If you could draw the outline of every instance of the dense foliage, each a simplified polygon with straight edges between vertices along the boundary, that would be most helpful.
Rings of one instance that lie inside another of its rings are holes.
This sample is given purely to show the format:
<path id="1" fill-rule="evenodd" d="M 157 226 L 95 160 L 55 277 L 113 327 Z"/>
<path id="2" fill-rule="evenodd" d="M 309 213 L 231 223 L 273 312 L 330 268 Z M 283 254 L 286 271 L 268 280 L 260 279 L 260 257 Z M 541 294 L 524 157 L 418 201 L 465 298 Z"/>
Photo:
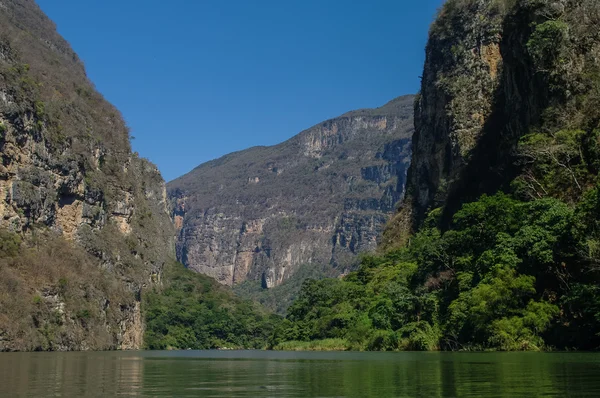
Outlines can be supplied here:
<path id="1" fill-rule="evenodd" d="M 330 272 L 328 276 L 322 266 L 318 266 L 314 264 L 304 264 L 290 278 L 286 280 L 280 285 L 267 289 L 262 286 L 261 282 L 257 281 L 246 281 L 238 285 L 233 287 L 233 291 L 239 296 L 257 302 L 267 309 L 277 314 L 285 316 L 287 312 L 288 307 L 297 299 L 303 284 L 306 279 L 322 279 L 326 277 L 333 277 Z"/>
<path id="2" fill-rule="evenodd" d="M 279 320 L 277 316 L 268 314 L 253 304 L 235 297 L 227 288 L 220 285 L 211 278 L 189 271 L 179 264 L 172 264 L 165 269 L 163 289 L 155 288 L 145 293 L 143 300 L 143 309 L 146 321 L 145 346 L 149 349 L 190 349 L 241 348 L 264 348 L 267 340 Z"/>
<path id="3" fill-rule="evenodd" d="M 577 206 L 572 207 L 556 199 L 547 198 L 524 202 L 503 194 L 484 196 L 476 202 L 467 204 L 455 214 L 451 228 L 443 233 L 436 227 L 437 210 L 432 212 L 421 231 L 413 237 L 408 247 L 390 252 L 380 257 L 365 257 L 358 271 L 349 275 L 343 280 L 310 280 L 305 283 L 299 299 L 290 307 L 288 317 L 276 330 L 273 346 L 291 347 L 290 341 L 304 341 L 326 339 L 344 339 L 344 348 L 381 350 L 484 349 L 516 350 L 539 349 L 548 347 L 592 349 L 600 346 L 600 299 L 597 281 L 597 244 L 590 242 L 590 236 L 596 233 L 600 213 L 599 188 L 591 190 Z"/>

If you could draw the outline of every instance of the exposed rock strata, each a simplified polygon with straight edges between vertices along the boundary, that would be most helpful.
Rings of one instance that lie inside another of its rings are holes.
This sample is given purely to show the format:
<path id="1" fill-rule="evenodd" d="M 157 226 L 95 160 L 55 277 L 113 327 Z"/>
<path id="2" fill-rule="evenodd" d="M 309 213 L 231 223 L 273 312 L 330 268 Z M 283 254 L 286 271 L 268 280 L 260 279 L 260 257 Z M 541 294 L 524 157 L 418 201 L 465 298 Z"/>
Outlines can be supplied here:
<path id="1" fill-rule="evenodd" d="M 337 275 L 355 263 L 357 254 L 375 248 L 379 234 L 404 192 L 405 176 L 410 156 L 410 138 L 412 134 L 412 110 L 414 97 L 406 95 L 378 109 L 355 111 L 317 125 L 276 146 L 251 148 L 202 165 L 186 175 L 168 184 L 169 193 L 174 203 L 174 219 L 178 228 L 177 257 L 190 268 L 215 278 L 224 284 L 233 285 L 249 280 L 261 281 L 264 287 L 277 286 L 290 277 L 304 264 L 321 264 L 328 274 Z"/>

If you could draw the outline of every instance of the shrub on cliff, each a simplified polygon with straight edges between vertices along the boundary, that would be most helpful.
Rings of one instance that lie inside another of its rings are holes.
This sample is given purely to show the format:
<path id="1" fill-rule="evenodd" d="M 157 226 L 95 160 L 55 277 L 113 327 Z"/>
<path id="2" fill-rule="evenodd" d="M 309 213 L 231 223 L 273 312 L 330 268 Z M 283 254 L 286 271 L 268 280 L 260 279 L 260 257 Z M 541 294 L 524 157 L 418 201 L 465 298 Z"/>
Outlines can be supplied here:
<path id="1" fill-rule="evenodd" d="M 119 344 L 118 330 L 107 330 L 106 325 L 118 325 L 127 319 L 129 311 L 134 311 L 135 296 L 124 287 L 115 275 L 101 269 L 96 259 L 70 242 L 48 230 L 39 229 L 33 231 L 24 240 L 16 234 L 5 230 L 0 230 L 0 313 L 0 351 L 25 350 L 77 350 L 91 349 L 100 350 L 115 349 Z"/>

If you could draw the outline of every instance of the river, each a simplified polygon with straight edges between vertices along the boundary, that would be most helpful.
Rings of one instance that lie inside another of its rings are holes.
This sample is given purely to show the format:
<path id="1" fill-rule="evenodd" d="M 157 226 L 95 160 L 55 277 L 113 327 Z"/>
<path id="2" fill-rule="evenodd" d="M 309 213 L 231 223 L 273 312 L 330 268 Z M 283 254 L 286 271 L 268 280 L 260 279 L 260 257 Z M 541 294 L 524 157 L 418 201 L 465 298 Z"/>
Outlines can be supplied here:
<path id="1" fill-rule="evenodd" d="M 202 351 L 141 352 L 26 353 L 0 353 L 0 397 L 22 396 L 39 397 L 120 396 L 137 397 L 429 397 L 477 397 L 600 396 L 600 354 L 586 353 L 365 353 L 339 352 Z"/>

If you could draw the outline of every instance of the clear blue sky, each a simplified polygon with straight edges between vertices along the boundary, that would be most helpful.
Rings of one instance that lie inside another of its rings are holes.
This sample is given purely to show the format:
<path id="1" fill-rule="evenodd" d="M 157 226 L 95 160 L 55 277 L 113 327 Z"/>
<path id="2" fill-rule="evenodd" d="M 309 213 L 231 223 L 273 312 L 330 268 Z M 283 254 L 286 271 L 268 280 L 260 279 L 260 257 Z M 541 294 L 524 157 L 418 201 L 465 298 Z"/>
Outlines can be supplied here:
<path id="1" fill-rule="evenodd" d="M 136 138 L 133 143 L 133 148 L 158 165 L 166 180 L 171 180 L 187 172 L 199 164 L 230 152 L 253 146 L 276 144 L 315 124 L 353 109 L 379 106 L 400 95 L 414 93 L 418 90 L 428 29 L 442 0 L 160 0 L 37 0 L 85 63 L 88 75 L 105 97 L 120 109 Z"/>

